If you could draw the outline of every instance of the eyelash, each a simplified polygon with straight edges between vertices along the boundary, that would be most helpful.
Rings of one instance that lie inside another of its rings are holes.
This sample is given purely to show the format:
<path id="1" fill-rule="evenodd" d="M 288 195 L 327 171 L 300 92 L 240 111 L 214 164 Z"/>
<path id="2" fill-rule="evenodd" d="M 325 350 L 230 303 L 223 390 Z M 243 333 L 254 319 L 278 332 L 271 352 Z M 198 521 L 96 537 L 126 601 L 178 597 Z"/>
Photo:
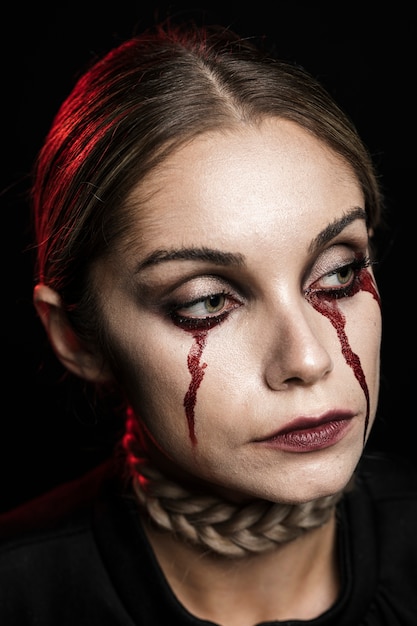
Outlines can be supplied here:
<path id="1" fill-rule="evenodd" d="M 240 302 L 237 301 L 234 295 L 226 291 L 222 291 L 211 294 L 209 294 L 190 302 L 184 303 L 170 310 L 169 314 L 173 322 L 186 330 L 194 331 L 199 330 L 208 330 L 224 321 L 231 311 L 240 306 Z M 224 299 L 225 305 L 230 302 L 226 310 L 217 315 L 214 315 L 202 317 L 189 317 L 177 314 L 179 310 L 192 307 L 196 305 L 219 297 Z"/>
<path id="2" fill-rule="evenodd" d="M 234 309 L 239 307 L 241 303 L 237 301 L 235 295 L 224 290 L 219 292 L 208 294 L 193 301 L 179 304 L 169 309 L 169 316 L 175 325 L 189 331 L 208 330 L 222 323 Z M 353 295 L 356 281 L 362 271 L 373 264 L 368 256 L 365 256 L 355 259 L 351 262 L 336 269 L 320 278 L 317 282 L 318 283 L 324 279 L 347 271 L 351 271 L 351 276 L 349 276 L 349 282 L 341 287 L 321 288 L 314 288 L 314 284 L 305 291 L 306 295 L 312 291 L 316 294 L 324 293 L 327 298 L 331 297 L 335 299 L 339 299 Z M 180 309 L 190 309 L 200 303 L 206 302 L 220 297 L 224 299 L 224 306 L 227 308 L 219 314 L 210 315 L 203 317 L 190 317 L 177 314 Z"/>
<path id="3" fill-rule="evenodd" d="M 339 299 L 351 296 L 355 293 L 356 282 L 361 273 L 362 272 L 373 264 L 368 256 L 362 256 L 354 259 L 352 262 L 335 269 L 327 274 L 317 281 L 318 282 L 323 281 L 323 279 L 338 275 L 345 271 L 351 271 L 351 275 L 350 275 L 347 283 L 341 287 L 314 288 L 314 284 L 306 290 L 306 294 L 313 292 L 317 295 L 321 293 L 326 295 L 327 298 Z"/>

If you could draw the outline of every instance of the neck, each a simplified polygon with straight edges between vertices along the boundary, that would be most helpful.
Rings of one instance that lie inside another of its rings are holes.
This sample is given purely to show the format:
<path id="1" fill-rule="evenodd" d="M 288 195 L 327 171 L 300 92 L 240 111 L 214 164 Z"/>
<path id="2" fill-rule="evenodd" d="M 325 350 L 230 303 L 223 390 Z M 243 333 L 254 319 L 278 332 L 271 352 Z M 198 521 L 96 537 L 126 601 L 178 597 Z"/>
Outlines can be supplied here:
<path id="1" fill-rule="evenodd" d="M 187 610 L 201 619 L 210 620 L 222 626 L 248 626 L 265 621 L 296 619 L 313 619 L 329 608 L 336 600 L 339 590 L 339 580 L 336 544 L 336 523 L 334 513 L 326 524 L 308 531 L 296 539 L 274 547 L 268 551 L 241 557 L 224 557 L 189 545 L 175 538 L 174 534 L 161 531 L 149 522 L 145 522 L 145 529 L 158 561 L 174 593 Z"/>

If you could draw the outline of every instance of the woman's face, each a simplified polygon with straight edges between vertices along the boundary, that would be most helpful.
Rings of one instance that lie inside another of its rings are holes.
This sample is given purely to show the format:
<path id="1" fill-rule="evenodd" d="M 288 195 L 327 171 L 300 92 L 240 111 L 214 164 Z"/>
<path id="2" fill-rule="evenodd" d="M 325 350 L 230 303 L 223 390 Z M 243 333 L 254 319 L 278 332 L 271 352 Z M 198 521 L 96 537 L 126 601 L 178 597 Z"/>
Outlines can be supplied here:
<path id="1" fill-rule="evenodd" d="M 128 239 L 96 266 L 93 274 L 116 364 L 117 377 L 122 380 L 135 413 L 143 425 L 150 448 L 172 475 L 192 476 L 235 498 L 260 497 L 274 501 L 299 502 L 329 494 L 344 487 L 356 466 L 375 415 L 378 392 L 381 325 L 379 300 L 370 265 L 363 195 L 351 168 L 309 133 L 289 121 L 274 119 L 232 131 L 206 134 L 177 150 L 135 190 L 130 199 L 133 221 Z"/>

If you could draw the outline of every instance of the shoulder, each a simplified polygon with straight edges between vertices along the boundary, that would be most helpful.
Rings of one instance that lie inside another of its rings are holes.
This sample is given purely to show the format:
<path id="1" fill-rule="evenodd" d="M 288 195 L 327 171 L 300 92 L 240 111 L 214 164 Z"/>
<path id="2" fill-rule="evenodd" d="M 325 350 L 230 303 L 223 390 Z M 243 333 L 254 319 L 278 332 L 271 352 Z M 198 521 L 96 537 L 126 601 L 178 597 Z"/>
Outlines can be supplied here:
<path id="1" fill-rule="evenodd" d="M 119 616 L 123 609 L 107 574 L 98 537 L 101 516 L 105 517 L 120 494 L 120 481 L 112 472 L 111 465 L 105 464 L 81 477 L 63 485 L 11 511 L 0 516 L 0 622 L 22 624 L 35 624 L 42 615 L 42 624 L 59 624 L 63 626 L 100 624 L 104 626 L 109 623 L 109 606 L 112 606 L 112 624 L 124 623 Z M 103 542 L 113 544 L 113 536 L 106 536 Z"/>
<path id="2" fill-rule="evenodd" d="M 39 570 L 37 563 L 42 562 L 49 565 L 49 571 L 53 571 L 53 564 L 60 562 L 69 564 L 93 548 L 95 543 L 94 530 L 98 512 L 110 507 L 121 491 L 121 482 L 113 462 L 109 460 L 85 474 L 59 486 L 27 502 L 12 510 L 0 515 L 0 588 L 3 584 L 2 577 L 6 571 L 11 579 L 12 572 L 18 579 L 19 571 L 30 572 L 32 566 L 39 577 Z"/>
<path id="3" fill-rule="evenodd" d="M 85 519 L 95 499 L 99 496 L 111 474 L 111 463 L 105 463 L 98 467 L 94 468 L 84 475 L 61 485 L 7 512 L 0 514 L 0 552 L 13 544 L 17 545 L 21 540 L 26 543 L 32 539 L 61 531 L 68 530 L 70 526 L 79 525 Z"/>

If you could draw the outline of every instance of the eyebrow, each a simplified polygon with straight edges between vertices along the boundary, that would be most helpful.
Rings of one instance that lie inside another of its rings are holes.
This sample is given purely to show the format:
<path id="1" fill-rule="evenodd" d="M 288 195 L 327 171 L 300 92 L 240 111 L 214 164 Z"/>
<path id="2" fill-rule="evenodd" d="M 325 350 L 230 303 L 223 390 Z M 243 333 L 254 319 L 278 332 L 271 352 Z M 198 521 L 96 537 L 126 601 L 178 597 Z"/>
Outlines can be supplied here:
<path id="1" fill-rule="evenodd" d="M 209 262 L 221 266 L 242 266 L 245 262 L 245 256 L 239 253 L 224 252 L 216 249 L 212 249 L 204 247 L 183 248 L 170 250 L 159 249 L 153 252 L 149 255 L 137 266 L 136 271 L 138 272 L 148 267 L 157 265 L 164 262 L 179 260 L 195 260 Z"/>
<path id="2" fill-rule="evenodd" d="M 310 252 L 314 252 L 318 250 L 334 238 L 353 222 L 359 219 L 367 222 L 367 213 L 362 207 L 354 207 L 340 218 L 336 219 L 327 226 L 314 238 L 310 244 L 309 249 Z"/>
<path id="3" fill-rule="evenodd" d="M 190 248 L 168 249 L 159 249 L 154 251 L 138 264 L 136 268 L 137 273 L 147 268 L 166 262 L 179 260 L 208 262 L 220 266 L 234 266 L 239 267 L 245 265 L 245 255 L 238 253 L 226 252 L 205 247 L 192 247 Z M 359 207 L 356 207 L 340 218 L 335 220 L 323 229 L 312 241 L 309 247 L 309 251 L 313 252 L 317 250 L 335 237 L 354 221 L 358 219 L 367 221 L 367 215 L 365 210 Z"/>

